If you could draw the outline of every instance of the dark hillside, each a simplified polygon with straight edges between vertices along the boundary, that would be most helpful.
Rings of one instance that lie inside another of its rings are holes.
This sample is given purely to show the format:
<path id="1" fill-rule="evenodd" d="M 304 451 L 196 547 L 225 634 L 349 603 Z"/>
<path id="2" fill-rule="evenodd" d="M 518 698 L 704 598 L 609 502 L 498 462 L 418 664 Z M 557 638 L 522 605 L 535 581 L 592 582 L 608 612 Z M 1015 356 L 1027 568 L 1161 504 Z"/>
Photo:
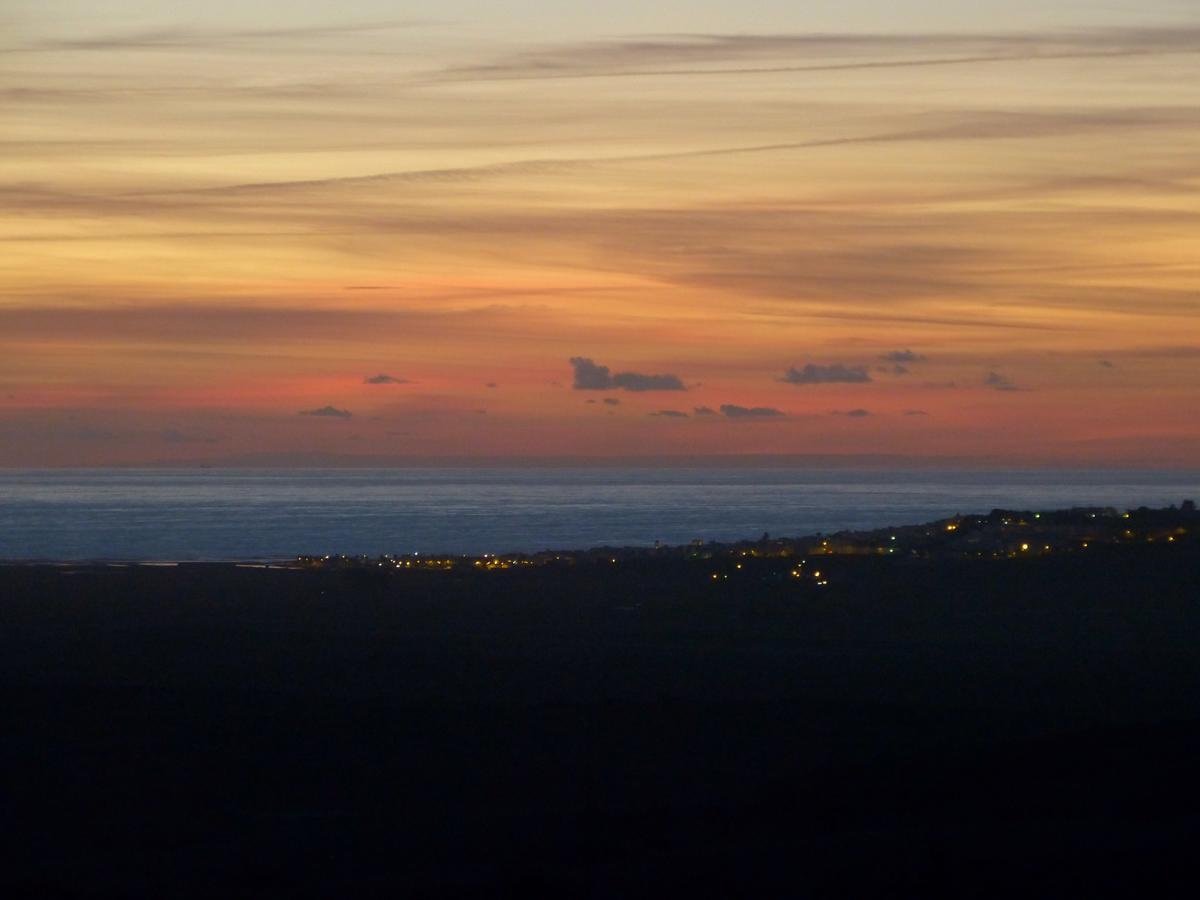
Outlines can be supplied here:
<path id="1" fill-rule="evenodd" d="M 829 584 L 793 583 L 757 559 L 714 581 L 712 560 L 646 559 L 493 572 L 249 569 L 218 565 L 147 567 L 8 567 L 0 570 L 0 689 L 3 693 L 4 882 L 8 896 L 494 895 L 547 887 L 582 896 L 630 895 L 679 888 L 723 894 L 782 888 L 809 896 L 943 889 L 961 896 L 996 892 L 1183 885 L 1200 816 L 1200 557 L 1192 545 L 1154 544 L 1027 559 L 903 559 L 849 556 L 820 560 Z"/>

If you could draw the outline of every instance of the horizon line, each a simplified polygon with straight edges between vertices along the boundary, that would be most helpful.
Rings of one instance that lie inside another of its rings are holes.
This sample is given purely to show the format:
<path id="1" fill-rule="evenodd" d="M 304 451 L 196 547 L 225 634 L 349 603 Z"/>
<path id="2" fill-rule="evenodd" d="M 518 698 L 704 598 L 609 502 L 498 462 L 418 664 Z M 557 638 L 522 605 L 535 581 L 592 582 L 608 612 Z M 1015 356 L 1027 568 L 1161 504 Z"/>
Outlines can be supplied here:
<path id="1" fill-rule="evenodd" d="M 861 454 L 749 453 L 704 454 L 638 454 L 605 456 L 581 454 L 371 456 L 350 454 L 267 454 L 202 459 L 60 464 L 32 466 L 0 463 L 0 471 L 183 469 L 287 469 L 520 468 L 553 467 L 604 468 L 641 467 L 652 468 L 801 466 L 839 468 L 937 467 L 954 466 L 962 470 L 1100 470 L 1200 472 L 1200 465 L 1183 460 L 1113 459 L 1005 459 L 989 457 L 920 455 L 887 453 Z"/>

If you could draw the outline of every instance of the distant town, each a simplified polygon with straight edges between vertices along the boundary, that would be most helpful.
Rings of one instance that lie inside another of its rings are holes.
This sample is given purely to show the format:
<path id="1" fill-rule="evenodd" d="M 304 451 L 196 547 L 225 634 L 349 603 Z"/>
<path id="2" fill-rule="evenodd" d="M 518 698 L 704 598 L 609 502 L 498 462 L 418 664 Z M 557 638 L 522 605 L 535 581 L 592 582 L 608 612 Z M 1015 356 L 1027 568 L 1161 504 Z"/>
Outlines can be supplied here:
<path id="1" fill-rule="evenodd" d="M 774 537 L 764 533 L 759 539 L 729 543 L 694 541 L 686 545 L 664 545 L 472 555 L 422 554 L 386 555 L 378 557 L 334 555 L 296 557 L 295 566 L 310 569 L 374 569 L 401 571 L 464 571 L 493 572 L 533 568 L 603 567 L 660 560 L 675 560 L 707 565 L 706 577 L 716 582 L 753 572 L 775 579 L 795 579 L 819 586 L 828 585 L 828 575 L 822 573 L 821 560 L 833 557 L 876 557 L 896 560 L 1015 559 L 1086 553 L 1107 547 L 1155 544 L 1194 545 L 1200 532 L 1200 515 L 1193 500 L 1187 500 L 1177 506 L 1120 510 L 1109 507 L 1083 507 L 1051 511 L 995 509 L 986 514 L 959 515 L 922 524 L 794 537 Z"/>

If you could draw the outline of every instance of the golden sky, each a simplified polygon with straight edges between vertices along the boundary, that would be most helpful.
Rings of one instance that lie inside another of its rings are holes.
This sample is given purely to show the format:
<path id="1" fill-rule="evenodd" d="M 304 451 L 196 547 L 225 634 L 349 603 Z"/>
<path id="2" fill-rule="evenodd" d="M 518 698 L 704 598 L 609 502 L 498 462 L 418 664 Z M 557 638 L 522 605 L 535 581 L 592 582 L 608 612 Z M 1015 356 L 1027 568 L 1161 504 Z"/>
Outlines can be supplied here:
<path id="1" fill-rule="evenodd" d="M 432 7 L 379 2 L 208 4 L 202 14 L 146 0 L 18 2 L 0 6 L 0 465 L 102 464 L 332 454 L 386 457 L 771 453 L 947 456 L 989 463 L 1193 465 L 1200 455 L 1200 14 L 1193 3 L 1161 0 L 1098 13 L 1068 2 L 945 3 L 811 2 L 615 3 L 586 11 L 527 0 L 503 6 L 455 0 Z"/>

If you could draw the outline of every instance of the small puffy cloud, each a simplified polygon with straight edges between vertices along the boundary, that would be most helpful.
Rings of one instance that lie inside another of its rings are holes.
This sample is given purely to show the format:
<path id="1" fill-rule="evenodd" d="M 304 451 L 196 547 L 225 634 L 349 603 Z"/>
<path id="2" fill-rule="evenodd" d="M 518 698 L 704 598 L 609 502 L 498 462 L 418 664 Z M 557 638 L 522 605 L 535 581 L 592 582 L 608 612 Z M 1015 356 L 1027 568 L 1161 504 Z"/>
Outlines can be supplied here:
<path id="1" fill-rule="evenodd" d="M 615 406 L 620 405 L 620 398 L 614 398 L 610 397 L 602 399 L 604 404 L 610 406 Z"/>
<path id="2" fill-rule="evenodd" d="M 597 365 L 592 359 L 581 357 L 573 357 L 569 361 L 574 370 L 573 389 L 578 390 L 606 390 L 611 389 L 613 385 L 610 369 L 605 366 Z"/>
<path id="3" fill-rule="evenodd" d="M 712 416 L 716 415 L 716 411 L 706 405 L 692 408 L 695 416 Z"/>
<path id="4" fill-rule="evenodd" d="M 671 374 L 647 374 L 632 372 L 620 372 L 613 374 L 609 367 L 597 364 L 592 359 L 583 357 L 573 357 L 569 361 L 574 370 L 573 390 L 609 390 L 618 389 L 634 392 L 661 391 L 683 391 L 687 389 L 678 376 Z"/>
<path id="5" fill-rule="evenodd" d="M 864 418 L 870 416 L 871 414 L 867 409 L 861 408 L 856 408 L 845 411 L 837 410 L 831 412 L 831 415 L 838 416 L 843 416 L 853 418 Z"/>
<path id="6" fill-rule="evenodd" d="M 351 411 L 335 408 L 331 404 L 317 409 L 301 411 L 298 415 L 317 417 L 325 417 L 343 419 L 348 419 L 352 417 Z"/>
<path id="7" fill-rule="evenodd" d="M 496 382 L 489 382 L 484 386 L 490 389 L 495 389 L 499 386 Z"/>
<path id="8" fill-rule="evenodd" d="M 779 381 L 796 385 L 806 385 L 830 383 L 864 383 L 872 380 L 865 366 L 846 366 L 842 364 L 821 365 L 810 363 L 801 368 L 790 367 Z"/>
<path id="9" fill-rule="evenodd" d="M 681 418 L 685 418 L 689 416 L 686 412 L 670 409 L 665 409 L 647 414 L 654 417 Z"/>
<path id="10" fill-rule="evenodd" d="M 737 419 L 760 418 L 775 418 L 784 416 L 783 412 L 777 409 L 768 407 L 746 407 L 734 404 L 721 404 L 720 409 L 721 414 L 728 418 Z"/>
<path id="11" fill-rule="evenodd" d="M 1106 359 L 1102 359 L 1098 361 L 1099 365 L 1104 368 L 1111 369 L 1115 368 L 1114 363 L 1110 360 Z"/>
<path id="12" fill-rule="evenodd" d="M 1000 373 L 991 370 L 984 378 L 984 384 L 996 390 L 1003 391 L 1016 391 L 1020 389 L 1006 376 Z"/>
<path id="13" fill-rule="evenodd" d="M 376 375 L 364 378 L 364 384 L 379 385 L 391 384 L 395 385 L 412 383 L 407 379 L 381 373 Z"/>
<path id="14" fill-rule="evenodd" d="M 679 377 L 672 374 L 644 374 L 628 372 L 615 374 L 612 380 L 614 386 L 631 392 L 656 391 L 682 391 L 686 389 Z"/>
<path id="15" fill-rule="evenodd" d="M 915 352 L 910 349 L 892 351 L 881 356 L 883 360 L 894 363 L 916 363 L 928 361 L 926 356 Z"/>

